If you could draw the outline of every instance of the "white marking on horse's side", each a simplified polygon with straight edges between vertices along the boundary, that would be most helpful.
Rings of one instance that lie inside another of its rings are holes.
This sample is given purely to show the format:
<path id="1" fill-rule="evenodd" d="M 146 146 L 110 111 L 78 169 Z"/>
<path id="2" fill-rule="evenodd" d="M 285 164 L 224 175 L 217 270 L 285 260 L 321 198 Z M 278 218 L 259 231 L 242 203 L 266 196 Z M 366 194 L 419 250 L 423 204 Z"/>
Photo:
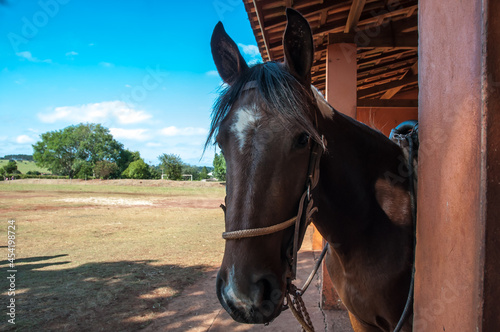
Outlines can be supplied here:
<path id="1" fill-rule="evenodd" d="M 312 90 L 320 111 L 324 118 L 332 119 L 334 114 L 332 108 L 318 89 L 312 85 L 311 86 Z"/>
<path id="2" fill-rule="evenodd" d="M 236 111 L 236 119 L 231 127 L 231 131 L 235 134 L 239 144 L 240 151 L 242 152 L 247 140 L 247 135 L 249 131 L 255 127 L 258 121 L 261 117 L 254 105 L 249 107 L 243 107 L 237 110 Z"/>
<path id="3" fill-rule="evenodd" d="M 387 179 L 378 179 L 375 184 L 375 194 L 377 201 L 382 209 L 393 223 L 400 225 L 405 225 L 409 223 L 411 219 L 410 216 L 411 204 L 409 192 L 398 186 L 394 186 Z"/>

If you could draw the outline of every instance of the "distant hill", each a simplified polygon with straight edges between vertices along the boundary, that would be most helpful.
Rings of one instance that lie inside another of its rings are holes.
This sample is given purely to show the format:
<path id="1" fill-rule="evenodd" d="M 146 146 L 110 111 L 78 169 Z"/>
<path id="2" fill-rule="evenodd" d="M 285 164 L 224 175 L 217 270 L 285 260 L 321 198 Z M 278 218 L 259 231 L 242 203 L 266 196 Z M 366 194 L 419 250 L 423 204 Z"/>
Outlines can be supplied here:
<path id="1" fill-rule="evenodd" d="M 25 161 L 32 161 L 34 160 L 32 155 L 18 154 L 14 155 L 6 155 L 2 158 L 0 158 L 0 159 L 4 160 L 8 160 Z"/>
<path id="2" fill-rule="evenodd" d="M 31 161 L 23 160 L 21 161 L 16 161 L 18 168 L 18 169 L 22 174 L 26 174 L 29 171 L 37 171 L 44 174 L 51 174 L 51 173 L 48 169 L 37 166 L 34 161 Z M 8 160 L 4 159 L 0 160 L 0 168 L 7 165 L 8 161 Z"/>

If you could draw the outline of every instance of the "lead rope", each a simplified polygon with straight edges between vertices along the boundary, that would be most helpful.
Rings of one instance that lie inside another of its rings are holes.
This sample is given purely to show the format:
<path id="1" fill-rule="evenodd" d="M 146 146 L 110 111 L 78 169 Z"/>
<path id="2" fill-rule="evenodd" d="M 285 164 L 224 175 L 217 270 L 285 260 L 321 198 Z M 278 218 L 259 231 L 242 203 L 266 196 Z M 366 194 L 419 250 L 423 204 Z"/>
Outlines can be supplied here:
<path id="1" fill-rule="evenodd" d="M 414 153 L 413 148 L 413 136 L 415 129 L 415 125 L 411 132 L 404 137 L 408 142 L 409 147 L 408 168 L 410 173 L 409 176 L 409 185 L 411 205 L 412 209 L 413 229 L 413 238 L 414 252 L 412 272 L 410 287 L 406 303 L 402 314 L 398 323 L 393 332 L 398 332 L 402 329 L 403 325 L 407 318 L 413 298 L 414 289 L 415 271 L 416 235 L 417 209 L 417 204 L 415 194 L 414 180 L 413 153 Z M 418 123 L 416 126 L 418 127 Z"/>
<path id="2" fill-rule="evenodd" d="M 301 293 L 294 284 L 290 284 L 286 296 L 287 300 L 287 304 L 295 318 L 300 323 L 302 327 L 302 331 L 311 332 L 315 331 L 311 320 L 302 298 Z M 294 297 L 294 300 L 291 299 L 290 294 Z"/>
<path id="3" fill-rule="evenodd" d="M 314 332 L 314 328 L 312 322 L 308 313 L 305 305 L 302 299 L 302 296 L 305 292 L 309 286 L 317 272 L 326 253 L 329 246 L 327 242 L 314 266 L 313 270 L 304 284 L 301 289 L 297 289 L 296 285 L 290 284 L 286 292 L 287 302 L 287 306 L 291 311 L 296 320 L 300 323 L 302 327 L 302 331 L 310 332 Z M 290 294 L 295 298 L 291 300 Z"/>

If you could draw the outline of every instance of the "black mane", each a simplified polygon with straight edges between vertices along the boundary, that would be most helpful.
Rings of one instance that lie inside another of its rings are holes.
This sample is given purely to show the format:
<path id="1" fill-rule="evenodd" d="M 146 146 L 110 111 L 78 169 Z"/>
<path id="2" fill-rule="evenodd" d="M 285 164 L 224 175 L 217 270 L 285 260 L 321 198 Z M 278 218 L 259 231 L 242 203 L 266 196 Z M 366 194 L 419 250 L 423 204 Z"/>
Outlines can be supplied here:
<path id="1" fill-rule="evenodd" d="M 210 145 L 217 133 L 221 123 L 228 114 L 234 104 L 240 97 L 245 87 L 248 82 L 254 82 L 257 92 L 256 104 L 265 107 L 266 111 L 271 113 L 273 117 L 277 118 L 284 123 L 286 128 L 290 125 L 297 125 L 311 136 L 315 141 L 320 141 L 320 137 L 316 129 L 312 120 L 314 117 L 308 112 L 312 109 L 316 110 L 316 103 L 310 89 L 306 89 L 295 77 L 286 70 L 282 64 L 275 62 L 269 62 L 256 65 L 250 68 L 242 75 L 232 85 L 225 88 L 215 103 L 213 109 L 211 126 L 205 146 L 205 150 Z"/>

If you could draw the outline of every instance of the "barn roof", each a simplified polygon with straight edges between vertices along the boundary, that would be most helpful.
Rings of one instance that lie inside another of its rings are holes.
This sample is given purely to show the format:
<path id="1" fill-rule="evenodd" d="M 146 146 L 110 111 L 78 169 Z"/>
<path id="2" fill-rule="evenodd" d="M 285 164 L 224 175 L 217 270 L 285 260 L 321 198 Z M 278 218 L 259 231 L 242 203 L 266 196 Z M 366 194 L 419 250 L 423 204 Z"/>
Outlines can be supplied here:
<path id="1" fill-rule="evenodd" d="M 264 61 L 283 59 L 282 37 L 286 24 L 285 9 L 289 7 L 296 9 L 307 18 L 312 28 L 315 47 L 315 53 L 312 71 L 312 80 L 314 85 L 324 92 L 326 85 L 326 67 L 327 45 L 334 43 L 345 42 L 357 44 L 357 84 L 358 106 L 382 106 L 391 104 L 390 99 L 396 99 L 405 92 L 413 92 L 405 95 L 415 95 L 414 99 L 403 101 L 410 106 L 417 106 L 418 78 L 418 0 L 259 0 L 243 0 L 260 52 Z"/>

